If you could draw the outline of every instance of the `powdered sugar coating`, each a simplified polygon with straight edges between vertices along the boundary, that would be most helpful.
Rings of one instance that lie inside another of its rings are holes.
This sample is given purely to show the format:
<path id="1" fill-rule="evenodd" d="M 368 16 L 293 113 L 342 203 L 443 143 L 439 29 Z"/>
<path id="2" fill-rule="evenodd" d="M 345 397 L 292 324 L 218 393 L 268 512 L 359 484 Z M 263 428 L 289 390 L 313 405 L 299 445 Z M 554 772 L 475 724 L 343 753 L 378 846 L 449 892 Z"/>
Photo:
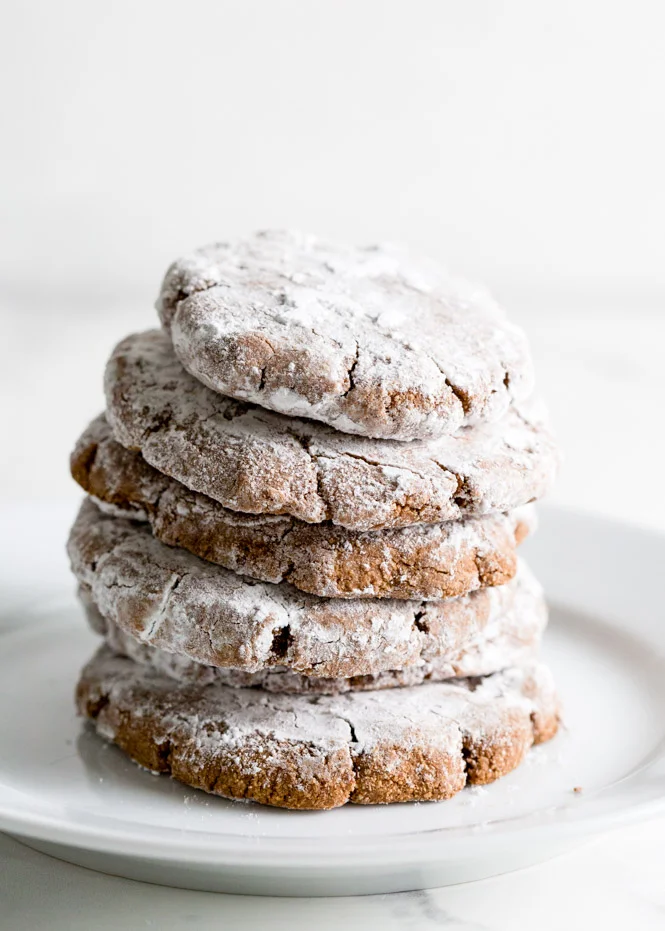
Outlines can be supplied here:
<path id="1" fill-rule="evenodd" d="M 412 688 L 317 697 L 274 694 L 258 689 L 233 689 L 217 683 L 176 686 L 173 679 L 112 653 L 104 646 L 84 669 L 76 692 L 79 711 L 94 720 L 98 733 L 117 743 L 143 766 L 216 794 L 290 808 L 331 808 L 349 801 L 364 804 L 448 798 L 468 783 L 489 783 L 517 766 L 532 743 L 550 738 L 556 732 L 558 707 L 551 675 L 542 664 L 514 668 L 486 678 L 427 684 Z"/>
<path id="2" fill-rule="evenodd" d="M 166 336 L 157 330 L 125 338 L 116 348 L 106 369 L 107 417 L 117 440 L 126 448 L 140 450 L 145 460 L 163 473 L 235 511 L 289 515 L 315 524 L 327 520 L 350 529 L 368 530 L 438 522 L 511 510 L 541 497 L 552 483 L 558 464 L 558 453 L 538 401 L 508 410 L 498 422 L 464 428 L 459 434 L 425 442 L 399 443 L 347 436 L 315 422 L 284 417 L 222 396 L 210 390 L 182 369 Z"/>
<path id="3" fill-rule="evenodd" d="M 303 591 L 326 597 L 379 597 L 433 599 L 457 596 L 489 585 L 501 585 L 513 577 L 517 567 L 516 546 L 531 530 L 535 521 L 532 504 L 506 514 L 497 514 L 434 525 L 417 525 L 391 530 L 360 532 L 326 524 L 307 524 L 289 516 L 249 515 L 227 509 L 213 499 L 189 489 L 150 466 L 138 452 L 127 450 L 113 439 L 112 433 L 103 415 L 91 423 L 77 443 L 71 458 L 72 475 L 107 513 L 150 522 L 153 534 L 165 543 L 182 547 L 199 556 L 244 575 L 275 583 L 287 581 Z"/>
<path id="4" fill-rule="evenodd" d="M 539 585 L 525 568 L 506 586 L 485 589 L 457 598 L 434 602 L 316 598 L 285 585 L 252 582 L 218 566 L 206 562 L 181 549 L 168 547 L 156 540 L 145 525 L 105 515 L 90 501 L 85 501 L 71 531 L 68 550 L 75 575 L 104 618 L 142 642 L 201 663 L 253 672 L 278 665 L 306 675 L 337 678 L 372 674 L 425 664 L 445 655 L 451 659 L 477 642 L 485 629 L 510 612 L 514 620 L 505 623 L 513 630 L 525 625 L 520 638 L 527 643 L 545 623 L 545 607 Z"/>
<path id="5" fill-rule="evenodd" d="M 454 433 L 460 426 L 499 419 L 513 399 L 526 399 L 534 384 L 527 339 L 483 288 L 451 278 L 437 263 L 411 256 L 403 249 L 389 245 L 358 248 L 335 246 L 296 232 L 261 232 L 230 244 L 216 242 L 176 261 L 168 270 L 157 305 L 163 324 L 170 332 L 175 350 L 185 368 L 213 390 L 286 414 L 319 420 L 347 433 L 406 441 Z"/>
<path id="6" fill-rule="evenodd" d="M 350 691 L 370 691 L 388 688 L 412 687 L 427 681 L 435 682 L 458 677 L 485 676 L 509 667 L 528 663 L 536 657 L 546 620 L 546 613 L 541 609 L 533 612 L 531 600 L 518 590 L 512 609 L 491 621 L 479 632 L 475 640 L 456 652 L 442 655 L 402 670 L 389 670 L 378 674 L 341 678 L 323 678 L 294 672 L 284 667 L 275 667 L 254 672 L 211 666 L 196 662 L 185 656 L 167 652 L 140 641 L 100 615 L 88 593 L 81 589 L 79 593 L 91 627 L 103 636 L 112 651 L 170 677 L 179 683 L 197 683 L 202 685 L 214 682 L 237 688 L 261 688 L 267 691 L 294 694 L 340 694 Z"/>

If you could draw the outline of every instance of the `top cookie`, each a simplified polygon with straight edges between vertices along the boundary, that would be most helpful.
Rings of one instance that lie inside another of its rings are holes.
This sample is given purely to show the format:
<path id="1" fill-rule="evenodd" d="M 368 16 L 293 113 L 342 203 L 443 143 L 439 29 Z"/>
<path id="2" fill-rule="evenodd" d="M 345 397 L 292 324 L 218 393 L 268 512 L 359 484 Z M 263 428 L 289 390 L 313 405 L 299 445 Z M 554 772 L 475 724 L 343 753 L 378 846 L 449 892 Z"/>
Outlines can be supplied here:
<path id="1" fill-rule="evenodd" d="M 523 332 L 507 321 L 502 310 L 483 289 L 454 279 L 433 262 L 412 257 L 393 246 L 358 248 L 334 246 L 294 232 L 262 232 L 230 244 L 217 242 L 176 261 L 167 272 L 157 304 L 162 323 L 170 332 L 176 354 L 187 370 L 213 390 L 283 413 L 322 421 L 341 431 L 370 437 L 406 440 L 432 438 L 455 432 L 460 426 L 499 419 L 513 400 L 528 397 L 533 387 L 531 360 Z"/>
<path id="2" fill-rule="evenodd" d="M 540 498 L 552 481 L 559 460 L 556 446 L 536 402 L 509 409 L 498 423 L 465 427 L 455 435 L 406 444 L 345 435 L 316 422 L 290 418 L 218 395 L 185 371 L 176 359 L 168 337 L 158 330 L 126 337 L 115 349 L 104 373 L 108 419 L 116 440 L 128 449 L 140 450 L 144 459 L 160 472 L 238 512 L 288 514 L 312 524 L 326 520 L 349 529 L 368 530 L 437 522 L 510 510 Z"/>

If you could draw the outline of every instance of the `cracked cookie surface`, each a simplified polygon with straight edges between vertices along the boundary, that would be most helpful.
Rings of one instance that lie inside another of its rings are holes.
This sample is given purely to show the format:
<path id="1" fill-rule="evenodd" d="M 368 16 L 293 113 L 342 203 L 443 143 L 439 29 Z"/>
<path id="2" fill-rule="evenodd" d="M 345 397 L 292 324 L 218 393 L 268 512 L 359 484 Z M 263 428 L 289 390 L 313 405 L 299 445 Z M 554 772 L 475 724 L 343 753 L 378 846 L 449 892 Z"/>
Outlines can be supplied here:
<path id="1" fill-rule="evenodd" d="M 377 692 L 315 697 L 270 694 L 260 689 L 236 689 L 215 683 L 175 685 L 172 679 L 102 647 L 82 671 L 76 692 L 79 713 L 91 719 L 100 736 L 120 746 L 135 761 L 152 772 L 169 774 L 179 781 L 214 794 L 292 809 L 330 809 L 349 802 L 367 804 L 448 799 L 468 784 L 487 784 L 516 768 L 532 745 L 553 737 L 558 725 L 558 706 L 550 671 L 540 664 L 517 667 L 482 679 L 466 679 Z"/>
<path id="2" fill-rule="evenodd" d="M 159 471 L 235 511 L 266 514 L 287 514 L 309 523 L 329 522 L 354 530 L 370 530 L 439 522 L 512 510 L 541 497 L 551 485 L 558 465 L 558 451 L 538 401 L 529 401 L 519 409 L 513 406 L 497 422 L 464 428 L 458 434 L 424 442 L 400 443 L 345 435 L 316 422 L 290 418 L 216 394 L 184 370 L 176 358 L 167 335 L 157 330 L 129 336 L 116 347 L 106 368 L 107 417 L 117 441 L 129 449 L 140 451 L 144 459 Z"/>
<path id="3" fill-rule="evenodd" d="M 433 261 L 417 258 L 394 246 L 358 248 L 335 246 L 302 234 L 278 231 L 255 234 L 231 244 L 219 243 L 199 249 L 175 262 L 166 274 L 157 306 L 164 327 L 169 330 L 177 356 L 188 371 L 217 392 L 287 414 L 320 420 L 343 432 L 405 441 L 451 434 L 461 426 L 498 419 L 514 399 L 526 399 L 533 387 L 532 363 L 524 333 L 506 319 L 504 312 L 483 288 L 452 278 Z"/>
<path id="4" fill-rule="evenodd" d="M 296 694 L 340 694 L 351 691 L 367 691 L 410 686 L 460 677 L 485 676 L 509 667 L 533 661 L 539 648 L 546 618 L 542 610 L 531 612 L 528 622 L 513 608 L 482 629 L 474 640 L 455 652 L 445 653 L 405 669 L 387 670 L 377 674 L 341 678 L 309 676 L 279 666 L 254 672 L 207 665 L 144 643 L 122 629 L 116 624 L 103 618 L 85 590 L 80 588 L 79 595 L 92 629 L 104 637 L 107 644 L 115 653 L 169 676 L 178 682 L 205 684 L 214 682 L 236 688 L 260 688 L 269 692 Z"/>
<path id="5" fill-rule="evenodd" d="M 287 581 L 301 590 L 325 597 L 383 597 L 416 599 L 438 599 L 460 595 L 487 586 L 504 584 L 514 576 L 517 565 L 516 548 L 536 521 L 532 505 L 514 511 L 434 525 L 419 525 L 391 530 L 361 532 L 326 524 L 308 524 L 288 516 L 242 514 L 226 508 L 208 496 L 194 492 L 150 466 L 138 452 L 125 449 L 114 438 L 103 414 L 92 422 L 80 438 L 71 457 L 72 476 L 102 507 L 125 517 L 149 521 L 154 535 L 164 543 L 182 548 L 243 575 L 275 583 Z"/>
<path id="6" fill-rule="evenodd" d="M 441 601 L 329 599 L 303 593 L 289 585 L 254 582 L 198 558 L 184 550 L 166 546 L 154 538 L 147 526 L 102 513 L 89 499 L 83 505 L 69 535 L 68 550 L 74 574 L 103 617 L 142 642 L 201 663 L 253 672 L 280 666 L 305 675 L 328 678 L 368 675 L 436 662 L 455 664 L 464 650 L 471 650 L 484 638 L 488 643 L 497 631 L 512 631 L 504 651 L 496 650 L 486 658 L 501 668 L 509 663 L 516 637 L 529 644 L 543 629 L 547 616 L 541 588 L 525 566 L 508 584 Z"/>

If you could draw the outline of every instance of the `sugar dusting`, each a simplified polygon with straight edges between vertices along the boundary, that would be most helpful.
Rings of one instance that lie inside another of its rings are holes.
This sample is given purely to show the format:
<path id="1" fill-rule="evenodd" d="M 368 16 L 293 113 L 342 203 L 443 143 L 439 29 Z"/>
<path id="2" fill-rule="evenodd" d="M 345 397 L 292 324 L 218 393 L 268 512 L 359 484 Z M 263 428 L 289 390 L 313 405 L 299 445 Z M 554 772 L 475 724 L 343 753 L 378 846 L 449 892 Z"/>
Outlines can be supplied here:
<path id="1" fill-rule="evenodd" d="M 380 531 L 356 531 L 324 524 L 308 524 L 288 516 L 244 514 L 230 510 L 209 497 L 193 491 L 150 466 L 137 451 L 127 450 L 116 442 L 103 415 L 92 422 L 79 439 L 71 459 L 73 475 L 105 512 L 131 519 L 149 521 L 155 537 L 170 545 L 177 545 L 232 571 L 274 583 L 287 581 L 303 591 L 326 597 L 386 597 L 431 600 L 459 595 L 489 585 L 503 584 L 515 573 L 516 536 L 521 540 L 535 525 L 533 504 L 512 511 L 430 525 L 422 524 Z"/>
<path id="2" fill-rule="evenodd" d="M 329 678 L 369 675 L 430 663 L 443 657 L 456 658 L 464 672 L 462 652 L 471 660 L 474 645 L 485 639 L 488 649 L 485 659 L 477 654 L 475 661 L 507 665 L 506 655 L 516 641 L 530 644 L 546 620 L 541 588 L 524 565 L 513 581 L 503 586 L 481 590 L 456 598 L 430 602 L 359 599 L 327 599 L 309 595 L 283 584 L 278 586 L 249 580 L 156 540 L 145 525 L 105 515 L 89 500 L 82 507 L 70 535 L 68 549 L 74 573 L 104 617 L 140 641 L 201 663 L 254 672 L 279 665 L 306 675 Z M 506 641 L 499 632 L 510 632 Z"/>
<path id="3" fill-rule="evenodd" d="M 454 278 L 433 261 L 412 257 L 406 250 L 389 245 L 360 248 L 336 246 L 299 233 L 270 230 L 231 243 L 215 243 L 176 261 L 167 272 L 157 305 L 164 326 L 170 331 L 177 355 L 189 372 L 217 391 L 289 415 L 320 420 L 344 432 L 404 440 L 431 437 L 453 432 L 463 425 L 500 418 L 512 400 L 526 398 L 534 387 L 531 360 L 524 333 L 512 324 L 485 289 Z"/>
<path id="4" fill-rule="evenodd" d="M 290 515 L 312 524 L 327 520 L 350 529 L 367 530 L 437 522 L 508 511 L 541 497 L 550 486 L 558 465 L 558 453 L 540 401 L 532 400 L 509 408 L 499 420 L 462 429 L 458 434 L 424 442 L 400 443 L 344 435 L 316 422 L 286 417 L 216 394 L 183 370 L 165 333 L 150 331 L 127 338 L 116 347 L 106 369 L 107 416 L 116 439 L 128 449 L 140 450 L 145 460 L 159 471 L 235 511 Z"/>
<path id="5" fill-rule="evenodd" d="M 549 669 L 537 663 L 478 679 L 463 679 L 379 692 L 353 692 L 338 696 L 295 696 L 270 693 L 260 689 L 238 689 L 219 684 L 175 686 L 173 679 L 102 648 L 83 670 L 78 692 L 82 710 L 92 715 L 99 732 L 109 740 L 121 739 L 131 752 L 133 733 L 142 734 L 136 754 L 145 759 L 145 726 L 160 756 L 184 781 L 221 794 L 241 795 L 291 807 L 328 807 L 348 801 L 385 801 L 398 799 L 375 796 L 377 778 L 384 794 L 398 779 L 399 799 L 448 797 L 461 789 L 468 778 L 474 781 L 465 754 L 471 752 L 473 759 L 494 759 L 492 779 L 515 767 L 534 740 L 549 737 L 556 726 L 557 702 Z M 335 792 L 321 799 L 318 792 L 327 781 Z M 534 728 L 536 719 L 548 724 L 540 736 Z M 428 790 L 428 781 L 436 778 L 435 792 Z M 280 792 L 278 801 L 272 801 L 276 785 Z M 429 766 L 436 760 L 436 777 Z"/>

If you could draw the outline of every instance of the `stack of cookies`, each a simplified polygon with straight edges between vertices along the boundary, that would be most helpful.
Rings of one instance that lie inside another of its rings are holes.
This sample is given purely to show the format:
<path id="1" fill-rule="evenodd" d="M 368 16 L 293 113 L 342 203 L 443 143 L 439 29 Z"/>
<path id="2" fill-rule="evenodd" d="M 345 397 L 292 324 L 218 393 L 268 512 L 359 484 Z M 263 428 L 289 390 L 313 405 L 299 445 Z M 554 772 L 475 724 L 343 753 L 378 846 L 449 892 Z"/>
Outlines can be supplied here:
<path id="1" fill-rule="evenodd" d="M 116 346 L 105 371 L 106 411 L 86 428 L 71 457 L 72 474 L 88 495 L 70 532 L 69 555 L 89 621 L 106 641 L 82 672 L 76 695 L 79 711 L 141 766 L 219 795 L 297 809 L 449 798 L 467 784 L 488 783 L 516 767 L 533 744 L 551 738 L 557 729 L 557 701 L 550 673 L 537 657 L 547 614 L 540 586 L 517 556 L 518 545 L 534 527 L 533 502 L 547 490 L 557 469 L 557 450 L 534 392 L 529 350 L 524 337 L 483 290 L 452 280 L 438 267 L 392 248 L 342 249 L 296 234 L 262 233 L 232 244 L 214 244 L 172 264 L 157 300 L 162 328 L 130 336 Z"/>

